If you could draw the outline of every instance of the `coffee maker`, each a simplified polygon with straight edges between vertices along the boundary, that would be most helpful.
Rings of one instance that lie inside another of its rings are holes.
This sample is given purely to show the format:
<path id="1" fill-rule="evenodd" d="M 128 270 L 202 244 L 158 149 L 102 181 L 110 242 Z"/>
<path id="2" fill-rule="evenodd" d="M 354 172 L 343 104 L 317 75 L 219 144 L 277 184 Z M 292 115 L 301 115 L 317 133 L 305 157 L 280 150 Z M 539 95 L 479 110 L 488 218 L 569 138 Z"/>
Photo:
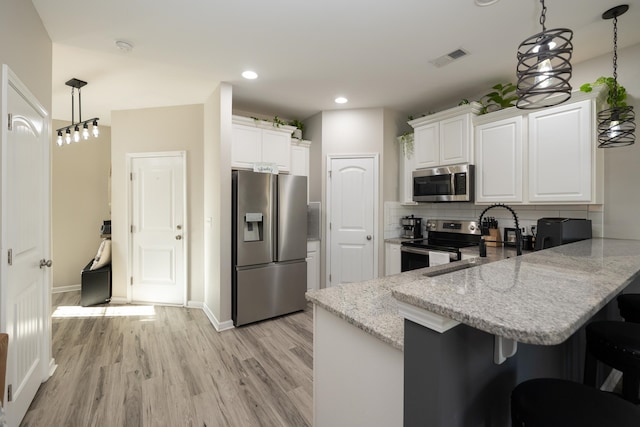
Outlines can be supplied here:
<path id="1" fill-rule="evenodd" d="M 404 217 L 401 219 L 402 233 L 401 238 L 417 239 L 422 238 L 422 231 L 421 218 L 415 218 L 414 215 Z"/>

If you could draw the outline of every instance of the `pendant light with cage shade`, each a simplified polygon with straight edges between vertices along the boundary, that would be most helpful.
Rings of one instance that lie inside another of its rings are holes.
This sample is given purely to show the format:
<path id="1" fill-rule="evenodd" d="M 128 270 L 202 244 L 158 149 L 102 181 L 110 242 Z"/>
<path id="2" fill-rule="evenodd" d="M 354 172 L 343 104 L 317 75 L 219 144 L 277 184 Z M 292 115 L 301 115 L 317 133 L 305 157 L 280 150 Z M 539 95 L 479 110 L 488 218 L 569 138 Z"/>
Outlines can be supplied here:
<path id="1" fill-rule="evenodd" d="M 540 21 L 543 31 L 528 38 L 520 44 L 517 54 L 518 61 L 517 68 L 517 96 L 516 107 L 522 109 L 535 109 L 557 105 L 570 99 L 572 87 L 569 82 L 572 74 L 571 60 L 573 48 L 572 42 L 573 32 L 567 28 L 547 29 L 545 25 L 547 9 L 543 0 L 539 0 L 542 6 Z"/>
<path id="2" fill-rule="evenodd" d="M 614 27 L 613 75 L 614 82 L 612 91 L 609 95 L 610 104 L 610 108 L 602 111 L 597 115 L 598 123 L 598 148 L 608 148 L 626 146 L 631 145 L 635 143 L 635 114 L 632 106 L 627 106 L 625 102 L 619 99 L 623 93 L 624 89 L 619 86 L 617 80 L 617 19 L 628 10 L 629 5 L 620 5 L 606 11 L 602 16 L 603 19 L 613 19 Z"/>

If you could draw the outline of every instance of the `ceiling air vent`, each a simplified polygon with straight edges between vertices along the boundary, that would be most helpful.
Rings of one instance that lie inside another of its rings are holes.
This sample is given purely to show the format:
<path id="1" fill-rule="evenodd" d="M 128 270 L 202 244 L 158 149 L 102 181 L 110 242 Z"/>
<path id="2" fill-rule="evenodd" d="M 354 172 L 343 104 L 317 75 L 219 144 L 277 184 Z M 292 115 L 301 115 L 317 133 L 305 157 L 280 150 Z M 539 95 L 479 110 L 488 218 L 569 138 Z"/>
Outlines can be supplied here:
<path id="1" fill-rule="evenodd" d="M 449 53 L 435 59 L 428 61 L 435 66 L 439 68 L 444 66 L 448 64 L 469 54 L 470 53 L 465 50 L 461 48 L 453 51 Z"/>

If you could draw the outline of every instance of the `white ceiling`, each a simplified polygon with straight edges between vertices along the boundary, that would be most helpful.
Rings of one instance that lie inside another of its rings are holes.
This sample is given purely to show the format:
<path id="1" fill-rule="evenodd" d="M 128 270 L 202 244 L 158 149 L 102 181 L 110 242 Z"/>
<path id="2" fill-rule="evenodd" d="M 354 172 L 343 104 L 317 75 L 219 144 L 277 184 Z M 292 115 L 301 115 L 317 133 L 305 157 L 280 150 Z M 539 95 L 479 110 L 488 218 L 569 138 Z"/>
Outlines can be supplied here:
<path id="1" fill-rule="evenodd" d="M 458 99 L 479 97 L 498 82 L 515 82 L 516 52 L 521 41 L 541 30 L 539 0 L 502 0 L 489 7 L 477 7 L 473 0 L 273 0 L 269 1 L 245 0 L 224 1 L 216 0 L 32 0 L 53 42 L 53 119 L 71 120 L 70 89 L 63 83 L 74 77 L 88 82 L 83 92 L 83 119 L 99 116 L 103 124 L 109 124 L 111 110 L 203 103 L 221 80 L 233 84 L 234 110 L 302 120 L 320 111 L 341 108 L 387 107 L 410 114 L 419 114 L 446 103 L 457 104 Z M 573 64 L 613 51 L 613 23 L 600 18 L 604 11 L 621 3 L 617 0 L 547 0 L 547 28 L 569 27 L 574 33 Z M 619 48 L 640 43 L 640 0 L 627 0 L 630 10 L 619 19 Z M 470 55 L 439 69 L 428 61 L 459 48 L 469 51 Z M 117 39 L 133 43 L 133 51 L 124 54 L 114 46 Z M 244 80 L 239 73 L 248 68 L 260 74 L 258 80 Z M 340 107 L 332 101 L 339 95 L 346 96 L 350 102 Z M 584 82 L 572 82 L 575 89 Z"/>

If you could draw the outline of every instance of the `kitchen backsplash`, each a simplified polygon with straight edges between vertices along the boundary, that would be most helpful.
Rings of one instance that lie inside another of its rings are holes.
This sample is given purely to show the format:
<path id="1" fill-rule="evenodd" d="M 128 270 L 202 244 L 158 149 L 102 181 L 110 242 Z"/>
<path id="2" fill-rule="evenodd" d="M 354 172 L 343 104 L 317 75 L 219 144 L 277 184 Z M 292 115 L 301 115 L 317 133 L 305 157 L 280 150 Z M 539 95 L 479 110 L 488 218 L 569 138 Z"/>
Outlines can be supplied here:
<path id="1" fill-rule="evenodd" d="M 490 205 L 476 205 L 472 203 L 426 203 L 415 205 L 403 205 L 399 202 L 384 202 L 384 219 L 385 223 L 384 234 L 384 239 L 400 237 L 401 232 L 400 219 L 410 214 L 424 219 L 423 228 L 427 219 L 446 219 L 477 220 L 482 211 Z M 531 234 L 531 226 L 536 226 L 538 218 L 547 217 L 563 217 L 592 219 L 593 237 L 602 237 L 603 223 L 603 205 L 530 205 L 524 206 L 508 205 L 516 211 L 521 227 L 525 227 L 525 234 Z M 507 209 L 495 209 L 489 211 L 488 215 L 497 219 L 501 230 L 505 227 L 514 227 L 512 215 Z"/>

